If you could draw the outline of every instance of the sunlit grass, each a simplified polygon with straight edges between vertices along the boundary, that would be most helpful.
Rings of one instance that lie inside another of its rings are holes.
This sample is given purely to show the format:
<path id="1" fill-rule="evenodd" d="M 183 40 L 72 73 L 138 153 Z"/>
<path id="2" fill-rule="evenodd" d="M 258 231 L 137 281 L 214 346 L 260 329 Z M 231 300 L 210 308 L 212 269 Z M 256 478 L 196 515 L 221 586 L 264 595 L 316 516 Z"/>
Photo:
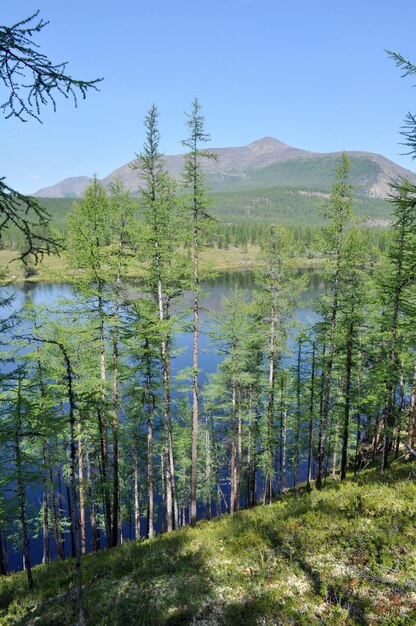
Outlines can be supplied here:
<path id="1" fill-rule="evenodd" d="M 127 543 L 117 548 L 83 558 L 84 595 L 90 623 L 111 626 L 135 624 L 270 624 L 296 625 L 323 624 L 414 625 L 416 612 L 416 542 L 414 536 L 416 517 L 416 467 L 411 463 L 398 465 L 381 478 L 376 470 L 370 470 L 342 484 L 330 480 L 323 491 L 303 492 L 298 499 L 291 493 L 270 506 L 243 511 L 233 517 L 226 516 L 147 541 Z M 36 590 L 28 592 L 24 572 L 1 579 L 0 584 L 0 625 L 34 624 L 63 626 L 77 621 L 73 562 L 68 561 L 34 569 Z"/>
<path id="2" fill-rule="evenodd" d="M 46 256 L 37 263 L 29 261 L 26 266 L 17 258 L 19 253 L 7 250 L 0 250 L 0 270 L 4 270 L 5 274 L 3 282 L 10 281 L 14 283 L 25 282 L 53 282 L 57 283 L 72 282 L 80 273 L 70 269 L 64 256 L 52 255 Z M 239 271 L 252 270 L 259 267 L 260 246 L 255 245 L 248 245 L 245 249 L 231 246 L 227 249 L 211 248 L 202 249 L 201 256 L 202 269 L 207 268 L 214 272 L 221 273 L 229 271 Z M 142 279 L 145 275 L 145 266 L 139 259 L 133 259 L 126 273 L 126 279 L 137 280 Z M 296 259 L 295 264 L 298 268 L 321 267 L 323 261 L 318 258 L 311 258 L 300 257 Z"/>

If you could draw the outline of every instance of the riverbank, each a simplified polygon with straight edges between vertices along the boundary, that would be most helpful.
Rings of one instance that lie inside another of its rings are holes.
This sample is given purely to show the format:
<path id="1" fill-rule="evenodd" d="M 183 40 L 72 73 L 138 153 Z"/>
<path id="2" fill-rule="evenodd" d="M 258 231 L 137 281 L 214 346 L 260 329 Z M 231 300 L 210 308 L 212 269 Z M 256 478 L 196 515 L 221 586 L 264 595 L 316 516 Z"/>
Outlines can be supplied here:
<path id="1" fill-rule="evenodd" d="M 415 624 L 416 606 L 416 551 L 414 535 L 416 503 L 415 462 L 396 463 L 381 477 L 378 468 L 365 470 L 355 478 L 350 476 L 343 484 L 329 478 L 323 491 L 313 490 L 309 493 L 303 488 L 298 498 L 291 492 L 269 506 L 260 506 L 236 514 L 198 523 L 195 528 L 186 527 L 174 533 L 162 535 L 151 541 L 128 542 L 117 548 L 88 555 L 82 559 L 84 599 L 90 625 L 165 625 L 194 624 L 240 626 L 261 625 L 310 626 L 327 625 L 410 626 Z M 37 624 L 63 626 L 77 623 L 74 561 L 68 560 L 34 568 L 35 589 L 29 592 L 24 571 L 0 579 L 0 625 Z"/>
<path id="2" fill-rule="evenodd" d="M 36 283 L 70 283 L 75 281 L 77 274 L 69 268 L 64 255 L 59 256 L 55 255 L 46 256 L 36 264 L 30 261 L 25 266 L 17 257 L 17 252 L 6 250 L 0 250 L 0 267 L 6 273 L 2 282 L 21 283 L 25 282 Z M 208 268 L 214 272 L 221 273 L 229 271 L 247 271 L 259 268 L 260 246 L 249 245 L 244 249 L 231 246 L 227 249 L 205 248 L 201 254 L 202 269 Z M 322 258 L 315 258 L 297 257 L 294 265 L 300 269 L 320 269 L 322 265 Z M 134 280 L 140 280 L 145 274 L 144 263 L 134 259 L 129 268 L 127 278 Z"/>

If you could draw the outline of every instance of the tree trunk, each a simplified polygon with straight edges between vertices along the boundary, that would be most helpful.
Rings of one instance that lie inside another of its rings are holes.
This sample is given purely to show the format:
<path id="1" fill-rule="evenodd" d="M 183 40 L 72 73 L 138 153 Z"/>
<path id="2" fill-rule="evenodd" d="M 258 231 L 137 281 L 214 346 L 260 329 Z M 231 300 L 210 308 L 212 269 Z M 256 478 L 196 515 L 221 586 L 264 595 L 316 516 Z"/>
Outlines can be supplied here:
<path id="1" fill-rule="evenodd" d="M 84 484 L 83 452 L 81 426 L 81 417 L 78 410 L 77 430 L 78 440 L 78 471 L 79 493 L 80 526 L 81 536 L 81 550 L 82 554 L 86 554 L 86 522 L 85 507 Z"/>
<path id="2" fill-rule="evenodd" d="M 209 424 L 209 416 L 207 411 L 206 417 L 205 438 L 206 461 L 205 465 L 206 471 L 206 501 L 205 505 L 206 513 L 206 517 L 209 521 L 212 515 L 211 512 L 211 452 L 210 431 Z"/>
<path id="3" fill-rule="evenodd" d="M 300 438 L 301 416 L 301 360 L 302 340 L 299 338 L 298 345 L 297 367 L 296 388 L 296 411 L 295 434 L 294 464 L 294 487 L 296 496 L 298 496 L 300 487 L 299 486 L 300 452 Z"/>
<path id="4" fill-rule="evenodd" d="M 146 403 L 147 425 L 147 530 L 146 535 L 150 540 L 154 535 L 154 505 L 153 482 L 153 416 L 154 406 L 152 390 L 151 369 L 151 364 L 149 358 L 147 359 L 146 380 Z M 149 344 L 146 338 L 145 345 L 146 352 L 149 350 Z"/>
<path id="5" fill-rule="evenodd" d="M 62 486 L 61 473 L 61 467 L 58 463 L 57 470 L 58 489 L 59 511 L 59 521 L 63 520 L 64 514 L 64 499 Z M 65 536 L 63 531 L 60 527 L 59 531 L 60 535 L 60 541 L 62 553 L 62 559 L 65 560 Z"/>
<path id="6" fill-rule="evenodd" d="M 242 464 L 243 460 L 242 443 L 242 407 L 241 390 L 239 387 L 237 397 L 238 401 L 237 406 L 237 459 L 236 488 L 236 511 L 240 510 L 241 488 Z"/>
<path id="7" fill-rule="evenodd" d="M 237 450 L 236 439 L 237 435 L 236 412 L 236 385 L 233 378 L 232 385 L 232 398 L 231 421 L 231 441 L 230 470 L 230 506 L 229 508 L 231 516 L 236 512 L 237 484 Z"/>
<path id="8" fill-rule="evenodd" d="M 395 448 L 394 457 L 396 461 L 399 456 L 399 451 L 401 438 L 402 418 L 402 414 L 404 402 L 405 389 L 404 370 L 404 361 L 402 360 L 401 364 L 400 387 L 400 393 L 398 411 L 396 427 L 396 433 Z"/>
<path id="9" fill-rule="evenodd" d="M 357 472 L 361 463 L 360 459 L 361 453 L 361 420 L 360 411 L 361 409 L 360 404 L 358 404 L 356 416 L 356 443 L 354 465 L 354 476 Z M 358 353 L 358 366 L 357 383 L 357 397 L 360 398 L 362 397 L 361 379 L 362 371 L 362 353 L 361 348 Z"/>
<path id="10" fill-rule="evenodd" d="M 351 380 L 352 366 L 353 344 L 354 320 L 350 319 L 346 344 L 346 356 L 345 379 L 345 392 L 344 390 L 345 399 L 343 433 L 341 458 L 340 481 L 344 480 L 346 476 L 348 461 L 349 420 L 350 416 L 351 394 Z M 351 316 L 354 316 L 354 304 L 351 311 Z"/>
<path id="11" fill-rule="evenodd" d="M 399 242 L 400 252 L 395 282 L 396 286 L 394 290 L 393 303 L 393 312 L 391 328 L 391 342 L 389 360 L 390 369 L 387 384 L 387 401 L 384 416 L 384 438 L 381 462 L 381 472 L 383 473 L 388 466 L 388 456 L 392 443 L 393 435 L 396 422 L 396 403 L 395 399 L 396 391 L 398 369 L 397 358 L 399 323 L 399 316 L 400 302 L 402 290 L 403 256 L 403 252 L 405 236 L 405 227 L 404 222 L 402 222 Z"/>
<path id="12" fill-rule="evenodd" d="M 108 443 L 108 426 L 106 402 L 107 402 L 106 377 L 105 348 L 104 317 L 104 309 L 102 293 L 102 286 L 100 282 L 99 287 L 98 303 L 99 327 L 100 361 L 101 393 L 101 404 L 97 412 L 101 443 L 101 456 L 103 492 L 106 541 L 108 547 L 112 545 L 111 518 L 111 504 L 109 484 L 109 466 Z"/>
<path id="13" fill-rule="evenodd" d="M 52 521 L 53 533 L 58 559 L 65 559 L 64 549 L 62 543 L 62 539 L 59 527 L 59 515 L 57 509 L 55 491 L 53 483 L 53 474 L 52 465 L 49 460 L 49 489 L 51 497 L 51 509 Z"/>
<path id="14" fill-rule="evenodd" d="M 249 398 L 249 413 L 248 430 L 247 453 L 247 507 L 253 506 L 252 493 L 252 441 L 253 437 L 252 428 L 252 391 L 250 387 Z"/>
<path id="15" fill-rule="evenodd" d="M 75 413 L 76 407 L 72 381 L 73 375 L 69 359 L 62 345 L 60 346 L 64 357 L 67 374 L 67 385 L 69 409 L 70 443 L 70 476 L 71 490 L 73 509 L 73 519 L 75 523 L 75 563 L 77 586 L 77 599 L 78 605 L 80 626 L 86 626 L 86 619 L 83 601 L 82 580 L 80 551 L 81 545 L 81 534 L 80 521 L 77 508 L 77 498 L 76 477 L 75 470 L 77 453 L 75 439 Z"/>
<path id="16" fill-rule="evenodd" d="M 119 474 L 119 443 L 118 439 L 119 417 L 119 389 L 118 372 L 119 350 L 118 340 L 119 330 L 120 285 L 121 275 L 121 266 L 119 262 L 117 270 L 115 294 L 115 303 L 113 341 L 113 422 L 112 426 L 113 432 L 113 506 L 112 529 L 112 546 L 114 547 L 118 545 L 120 537 L 120 497 Z"/>
<path id="17" fill-rule="evenodd" d="M 166 502 L 166 490 L 165 486 L 166 482 L 166 472 L 165 468 L 166 464 L 165 455 L 163 450 L 160 455 L 161 469 L 160 467 L 161 479 L 162 503 L 162 533 L 166 532 L 167 509 Z"/>
<path id="18" fill-rule="evenodd" d="M 270 333 L 269 372 L 268 398 L 267 411 L 267 440 L 266 445 L 267 449 L 265 486 L 264 499 L 265 503 L 271 503 L 273 495 L 274 453 L 275 444 L 274 423 L 275 399 L 275 367 L 276 349 L 275 345 L 276 341 L 276 313 L 274 303 L 272 300 L 271 310 Z M 274 291 L 271 296 L 274 297 Z"/>
<path id="19" fill-rule="evenodd" d="M 140 539 L 140 493 L 139 470 L 139 460 L 137 440 L 136 436 L 134 436 L 133 441 L 134 472 L 134 518 L 135 538 L 136 540 Z"/>
<path id="20" fill-rule="evenodd" d="M 161 344 L 161 350 L 163 377 L 164 397 L 164 424 L 166 444 L 166 457 L 167 461 L 166 476 L 166 494 L 167 516 L 166 524 L 168 532 L 178 527 L 179 523 L 178 516 L 178 506 L 176 490 L 175 474 L 172 433 L 171 416 L 170 362 L 171 356 L 171 340 L 169 334 L 167 338 L 163 337 Z M 163 296 L 161 279 L 159 277 L 158 284 L 158 298 L 159 314 L 160 322 L 164 320 Z M 169 321 L 170 317 L 170 298 L 167 296 L 166 309 L 166 320 Z M 160 261 L 158 256 L 157 265 L 160 277 Z"/>
<path id="21" fill-rule="evenodd" d="M 315 383 L 315 353 L 316 347 L 314 342 L 312 345 L 311 377 L 310 386 L 309 417 L 309 423 L 308 450 L 307 473 L 307 488 L 308 492 L 311 488 L 312 470 L 313 433 L 314 409 L 315 400 L 314 402 L 315 395 L 314 391 Z"/>
<path id="22" fill-rule="evenodd" d="M 193 320 L 193 381 L 192 386 L 193 392 L 192 415 L 192 447 L 191 470 L 191 486 L 190 509 L 190 522 L 191 526 L 195 526 L 197 519 L 197 473 L 198 451 L 198 371 L 199 341 L 199 273 L 198 240 L 198 220 L 196 211 L 194 211 L 193 244 L 194 285 Z"/>
<path id="23" fill-rule="evenodd" d="M 284 493 L 286 489 L 286 442 L 287 438 L 286 419 L 285 396 L 285 384 L 283 372 L 282 373 L 280 384 L 280 422 L 279 445 L 280 449 L 279 454 L 279 464 L 280 494 Z"/>
<path id="24" fill-rule="evenodd" d="M 324 372 L 324 389 L 322 409 L 322 414 L 320 426 L 320 437 L 318 449 L 318 462 L 316 482 L 316 486 L 319 490 L 322 488 L 325 466 L 324 468 L 328 430 L 328 423 L 330 404 L 330 400 L 332 376 L 333 362 L 335 351 L 335 334 L 337 321 L 338 307 L 338 297 L 340 277 L 340 272 L 337 268 L 334 284 L 334 292 L 330 323 L 330 332 L 328 342 L 328 347 L 329 351 Z"/>
<path id="25" fill-rule="evenodd" d="M 22 536 L 22 545 L 24 568 L 26 572 L 28 583 L 30 589 L 34 588 L 34 582 L 32 572 L 30 554 L 30 546 L 26 510 L 26 499 L 25 488 L 23 480 L 23 463 L 20 440 L 21 436 L 21 416 L 22 412 L 21 401 L 21 381 L 19 378 L 18 385 L 17 407 L 16 411 L 17 423 L 15 433 L 14 449 L 16 466 L 16 478 L 17 494 L 19 506 L 19 514 Z"/>
<path id="26" fill-rule="evenodd" d="M 333 448 L 332 475 L 335 479 L 337 469 L 338 457 L 339 435 L 339 422 L 338 417 L 334 421 L 334 435 Z M 329 442 L 328 455 L 329 455 L 331 447 L 331 442 Z M 326 467 L 329 468 L 329 462 L 328 460 Z"/>
<path id="27" fill-rule="evenodd" d="M 42 476 L 42 481 L 43 497 L 42 508 L 43 516 L 42 521 L 43 533 L 43 553 L 42 564 L 49 564 L 50 560 L 50 548 L 49 525 L 49 500 L 48 477 L 48 447 L 49 445 L 47 439 L 43 443 L 43 453 Z"/>
<path id="28" fill-rule="evenodd" d="M 101 547 L 100 532 L 98 522 L 97 509 L 98 509 L 95 497 L 95 492 L 92 481 L 91 472 L 90 456 L 89 453 L 88 448 L 86 448 L 85 455 L 87 474 L 87 486 L 89 505 L 91 532 L 92 549 L 95 552 L 99 551 Z"/>

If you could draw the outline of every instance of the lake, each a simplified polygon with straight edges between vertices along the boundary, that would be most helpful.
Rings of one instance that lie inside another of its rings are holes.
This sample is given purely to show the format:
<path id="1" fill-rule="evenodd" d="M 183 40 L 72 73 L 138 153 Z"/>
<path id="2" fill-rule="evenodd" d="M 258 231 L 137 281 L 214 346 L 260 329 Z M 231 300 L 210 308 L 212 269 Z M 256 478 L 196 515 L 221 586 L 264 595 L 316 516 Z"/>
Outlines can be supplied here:
<path id="1" fill-rule="evenodd" d="M 204 371 L 201 377 L 201 382 L 207 379 L 207 375 L 215 371 L 221 358 L 214 350 L 210 339 L 206 332 L 210 313 L 222 311 L 223 305 L 223 299 L 236 285 L 245 290 L 250 299 L 255 289 L 255 277 L 253 272 L 229 272 L 203 284 L 204 295 L 201 299 L 200 369 Z M 37 284 L 27 283 L 21 286 L 11 286 L 3 289 L 3 293 L 14 294 L 14 301 L 13 308 L 17 310 L 23 306 L 26 300 L 30 300 L 37 305 L 49 305 L 53 307 L 62 297 L 71 298 L 74 294 L 74 287 L 68 284 Z M 313 270 L 303 270 L 308 276 L 308 286 L 301 296 L 300 305 L 295 311 L 294 318 L 303 323 L 317 320 L 317 315 L 313 309 L 313 305 L 325 288 L 325 284 L 319 271 Z M 176 333 L 175 342 L 178 353 L 172 364 L 172 375 L 181 369 L 192 365 L 192 333 Z M 34 564 L 41 562 L 42 554 L 42 539 L 31 539 L 31 554 Z M 190 291 L 184 293 L 184 298 L 176 304 L 177 309 L 184 311 L 191 308 L 193 295 Z M 9 552 L 9 564 L 11 569 L 17 569 L 21 567 L 21 554 Z M 41 493 L 39 488 L 32 488 L 30 496 L 31 500 L 39 500 Z M 3 309 L 0 314 L 5 317 L 6 313 Z M 289 362 L 292 357 L 288 356 Z"/>

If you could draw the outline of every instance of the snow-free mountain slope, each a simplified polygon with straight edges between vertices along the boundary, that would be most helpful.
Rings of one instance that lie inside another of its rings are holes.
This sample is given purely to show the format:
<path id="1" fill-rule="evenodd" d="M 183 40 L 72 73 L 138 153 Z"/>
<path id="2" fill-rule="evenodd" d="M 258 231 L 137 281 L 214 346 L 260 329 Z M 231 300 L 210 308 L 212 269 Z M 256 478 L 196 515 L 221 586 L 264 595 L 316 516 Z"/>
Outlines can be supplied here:
<path id="1" fill-rule="evenodd" d="M 328 191 L 333 179 L 333 171 L 342 152 L 326 153 L 318 153 L 295 148 L 271 137 L 265 137 L 242 147 L 209 149 L 217 155 L 217 159 L 205 159 L 203 165 L 211 191 L 241 191 L 251 189 L 263 189 L 273 187 L 290 187 L 320 191 Z M 350 156 L 352 164 L 351 177 L 359 195 L 378 198 L 388 197 L 390 183 L 396 181 L 400 178 L 407 177 L 416 182 L 416 175 L 384 157 L 378 154 L 361 151 L 347 151 Z M 79 197 L 89 182 L 90 178 L 83 176 L 66 179 L 50 187 L 39 190 L 34 195 L 41 197 Z M 132 168 L 130 161 L 117 169 L 101 180 L 107 186 L 117 175 L 134 194 L 141 182 L 138 171 Z M 180 180 L 184 159 L 184 155 L 165 155 L 165 161 L 167 169 L 175 179 Z"/>

